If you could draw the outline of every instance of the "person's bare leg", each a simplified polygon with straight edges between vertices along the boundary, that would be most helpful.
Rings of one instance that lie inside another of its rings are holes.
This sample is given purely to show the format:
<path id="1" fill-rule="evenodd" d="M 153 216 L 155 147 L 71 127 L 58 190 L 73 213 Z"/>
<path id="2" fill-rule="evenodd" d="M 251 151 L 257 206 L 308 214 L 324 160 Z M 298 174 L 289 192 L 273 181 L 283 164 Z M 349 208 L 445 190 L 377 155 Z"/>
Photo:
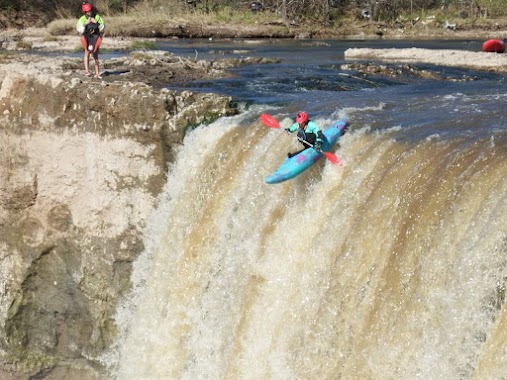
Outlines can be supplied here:
<path id="1" fill-rule="evenodd" d="M 95 77 L 98 78 L 99 78 L 100 74 L 99 62 L 98 55 L 99 54 L 95 55 L 94 56 L 94 61 Z"/>
<path id="2" fill-rule="evenodd" d="M 86 51 L 84 53 L 84 64 L 85 74 L 89 74 L 89 53 L 90 52 Z"/>

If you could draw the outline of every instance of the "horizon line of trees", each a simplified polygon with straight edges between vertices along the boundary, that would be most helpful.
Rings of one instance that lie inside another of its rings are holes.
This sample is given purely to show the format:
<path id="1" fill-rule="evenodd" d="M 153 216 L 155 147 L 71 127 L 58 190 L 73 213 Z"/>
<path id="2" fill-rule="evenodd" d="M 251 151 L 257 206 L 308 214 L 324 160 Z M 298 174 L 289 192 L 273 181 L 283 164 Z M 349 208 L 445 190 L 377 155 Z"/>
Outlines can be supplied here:
<path id="1" fill-rule="evenodd" d="M 109 16 L 128 12 L 140 4 L 156 7 L 166 7 L 168 11 L 179 12 L 200 10 L 209 13 L 219 11 L 226 8 L 233 10 L 258 12 L 269 11 L 280 13 L 284 18 L 303 22 L 307 19 L 312 20 L 329 21 L 334 17 L 353 12 L 376 21 L 393 22 L 400 14 L 417 14 L 435 10 L 449 10 L 457 13 L 464 17 L 487 17 L 493 15 L 501 16 L 507 13 L 503 4 L 505 0 L 255 0 L 245 0 L 241 1 L 233 0 L 90 0 L 90 2 L 102 12 Z M 0 0 L 0 11 L 36 13 L 40 17 L 47 18 L 48 22 L 63 15 L 79 15 L 82 0 Z"/>

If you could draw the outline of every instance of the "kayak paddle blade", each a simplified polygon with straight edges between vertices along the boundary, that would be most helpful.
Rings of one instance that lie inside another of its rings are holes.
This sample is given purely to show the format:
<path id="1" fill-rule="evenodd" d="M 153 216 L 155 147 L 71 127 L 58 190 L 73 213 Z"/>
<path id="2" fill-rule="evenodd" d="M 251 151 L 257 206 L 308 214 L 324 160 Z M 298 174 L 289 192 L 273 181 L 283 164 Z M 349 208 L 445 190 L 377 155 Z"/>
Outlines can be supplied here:
<path id="1" fill-rule="evenodd" d="M 342 164 L 339 159 L 336 155 L 330 152 L 323 152 L 325 156 L 328 160 L 334 164 L 340 164 L 338 165 L 342 166 Z"/>
<path id="2" fill-rule="evenodd" d="M 280 125 L 278 121 L 272 116 L 268 114 L 264 113 L 262 113 L 260 118 L 261 122 L 266 126 L 272 128 L 280 128 Z"/>

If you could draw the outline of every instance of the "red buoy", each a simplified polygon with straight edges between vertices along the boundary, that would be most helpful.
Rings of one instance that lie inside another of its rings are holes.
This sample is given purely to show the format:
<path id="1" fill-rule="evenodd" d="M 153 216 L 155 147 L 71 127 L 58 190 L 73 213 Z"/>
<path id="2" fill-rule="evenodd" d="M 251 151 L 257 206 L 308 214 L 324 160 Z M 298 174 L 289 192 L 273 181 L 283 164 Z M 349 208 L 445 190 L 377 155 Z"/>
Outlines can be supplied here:
<path id="1" fill-rule="evenodd" d="M 491 39 L 484 42 L 482 47 L 482 51 L 484 52 L 488 52 L 503 53 L 505 50 L 505 44 L 503 40 L 497 39 Z"/>

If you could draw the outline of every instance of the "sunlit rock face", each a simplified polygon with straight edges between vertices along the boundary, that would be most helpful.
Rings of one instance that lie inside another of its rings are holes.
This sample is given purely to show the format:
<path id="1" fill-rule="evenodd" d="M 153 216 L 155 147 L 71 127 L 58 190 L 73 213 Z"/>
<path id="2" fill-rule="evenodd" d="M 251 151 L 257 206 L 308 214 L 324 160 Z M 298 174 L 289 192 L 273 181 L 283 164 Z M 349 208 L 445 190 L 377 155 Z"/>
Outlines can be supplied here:
<path id="1" fill-rule="evenodd" d="M 147 217 L 157 204 L 157 197 L 165 182 L 167 165 L 172 159 L 175 149 L 181 145 L 187 128 L 233 113 L 229 98 L 210 94 L 178 93 L 163 89 L 158 91 L 143 83 L 86 81 L 76 78 L 55 66 L 55 73 L 47 73 L 36 64 L 24 70 L 0 70 L 0 364 L 0 378 L 44 373 L 55 378 L 100 379 L 99 357 L 115 339 L 116 330 L 113 314 L 119 299 L 130 287 L 131 264 L 144 247 L 142 232 Z"/>

